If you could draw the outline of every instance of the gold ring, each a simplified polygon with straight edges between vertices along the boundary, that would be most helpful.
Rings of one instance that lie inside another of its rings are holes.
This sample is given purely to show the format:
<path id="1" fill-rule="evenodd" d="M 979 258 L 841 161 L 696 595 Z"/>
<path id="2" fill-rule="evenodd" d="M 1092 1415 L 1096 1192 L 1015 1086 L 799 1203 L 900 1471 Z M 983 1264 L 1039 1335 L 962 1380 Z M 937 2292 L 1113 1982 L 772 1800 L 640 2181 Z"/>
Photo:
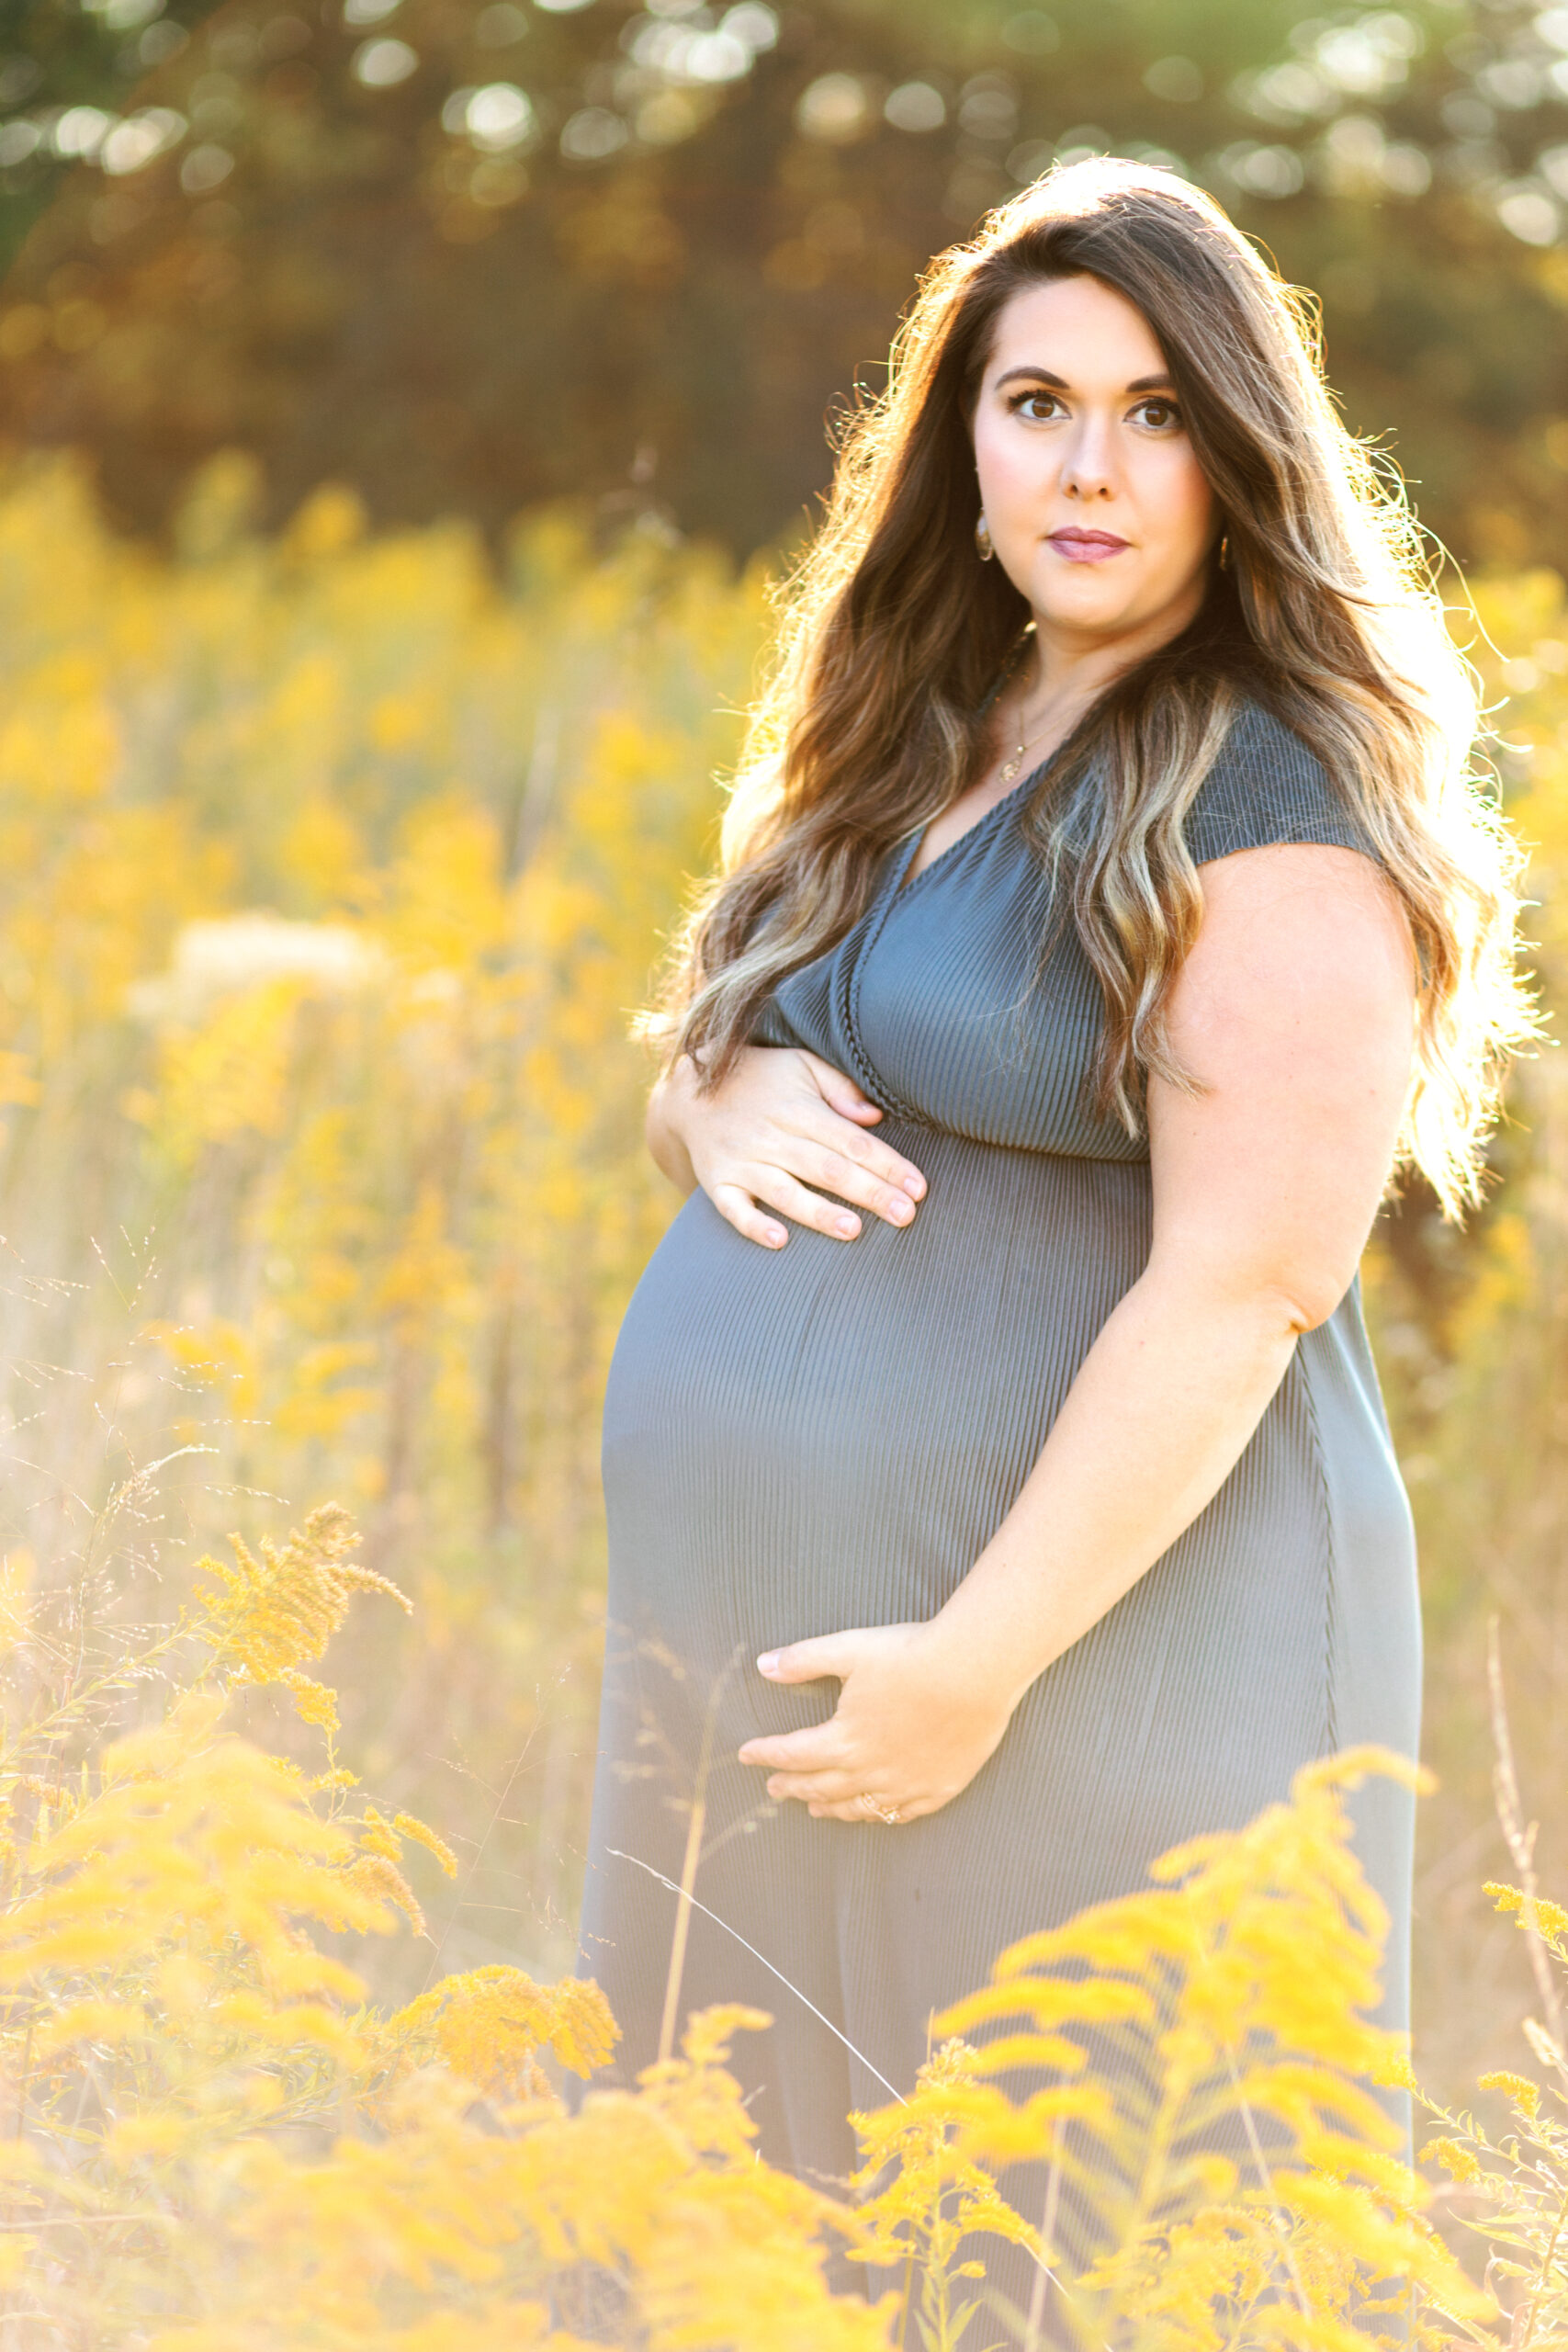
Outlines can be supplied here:
<path id="1" fill-rule="evenodd" d="M 901 1817 L 897 1807 L 885 1807 L 874 1797 L 866 1792 L 862 1792 L 856 1801 L 886 1823 L 897 1824 Z"/>

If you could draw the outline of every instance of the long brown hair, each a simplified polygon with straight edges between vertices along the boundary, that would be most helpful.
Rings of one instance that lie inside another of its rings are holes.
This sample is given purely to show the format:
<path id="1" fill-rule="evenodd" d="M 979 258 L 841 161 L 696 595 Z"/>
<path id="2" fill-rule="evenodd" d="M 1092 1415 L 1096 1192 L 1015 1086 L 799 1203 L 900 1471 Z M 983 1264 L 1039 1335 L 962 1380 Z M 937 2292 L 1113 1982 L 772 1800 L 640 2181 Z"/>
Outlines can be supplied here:
<path id="1" fill-rule="evenodd" d="M 1220 505 L 1229 551 L 1193 624 L 1100 695 L 1027 803 L 1023 819 L 1099 980 L 1107 1016 L 1094 1085 L 1099 1104 L 1137 1133 L 1147 1072 L 1187 1085 L 1166 1035 L 1170 992 L 1201 920 L 1201 897 L 1181 822 L 1245 699 L 1261 701 L 1314 752 L 1382 859 L 1407 913 L 1419 970 L 1417 1060 L 1400 1157 L 1421 1167 L 1450 1215 L 1477 1195 L 1477 1167 L 1503 1058 L 1530 1027 L 1512 960 L 1517 855 L 1472 764 L 1479 722 L 1472 676 L 1455 650 L 1401 491 L 1343 426 L 1324 384 L 1312 312 L 1203 192 L 1168 173 L 1102 159 L 1055 170 L 932 264 L 894 345 L 888 389 L 847 430 L 823 526 L 784 589 L 773 674 L 754 713 L 725 825 L 722 866 L 683 930 L 662 1008 L 644 1023 L 674 1057 L 694 1054 L 707 1086 L 725 1075 L 778 981 L 840 940 L 866 907 L 882 856 L 977 780 L 988 757 L 987 700 L 1029 616 L 1000 564 L 979 564 L 971 418 L 1000 312 L 1015 294 L 1043 280 L 1089 274 L 1131 300 L 1160 341 L 1194 450 Z"/>

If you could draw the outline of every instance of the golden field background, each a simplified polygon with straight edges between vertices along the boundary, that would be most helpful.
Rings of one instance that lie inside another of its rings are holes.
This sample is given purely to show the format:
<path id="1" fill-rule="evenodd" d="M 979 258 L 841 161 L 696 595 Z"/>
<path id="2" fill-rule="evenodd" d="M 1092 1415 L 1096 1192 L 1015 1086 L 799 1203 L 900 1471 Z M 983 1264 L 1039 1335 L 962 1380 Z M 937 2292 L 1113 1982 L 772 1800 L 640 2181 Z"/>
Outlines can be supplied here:
<path id="1" fill-rule="evenodd" d="M 766 623 L 765 576 L 644 520 L 605 538 L 570 506 L 529 516 L 494 563 L 464 525 L 372 536 L 352 492 L 318 491 L 277 537 L 251 537 L 248 462 L 224 455 L 197 479 L 166 555 L 109 535 L 69 461 L 17 464 L 0 492 L 0 1040 L 5 1566 L 9 1925 L 0 1917 L 0 2051 L 17 2102 L 2 2309 L 39 2345 L 522 2344 L 766 2345 L 756 2312 L 780 2294 L 797 2344 L 959 2341 L 958 2220 L 1001 2228 L 983 2166 L 1023 2137 L 958 2055 L 869 2146 L 904 2149 L 905 2202 L 878 2209 L 895 2288 L 882 2311 L 822 2297 L 822 2202 L 754 2166 L 719 2064 L 735 2019 L 699 2029 L 686 2072 L 573 2121 L 544 2098 L 532 2052 L 582 2068 L 608 2048 L 609 2020 L 552 1981 L 570 1967 L 592 1754 L 603 1568 L 596 1458 L 599 1397 L 620 1311 L 674 1201 L 641 1150 L 644 1066 L 626 1028 L 690 880 L 705 865 Z M 1431 1646 L 1416 2066 L 1436 2097 L 1465 2102 L 1479 2070 L 1519 2063 L 1518 2018 L 1535 1998 L 1527 1941 L 1480 1886 L 1510 1874 L 1489 1791 L 1484 1626 L 1497 1615 L 1527 1809 L 1542 1813 L 1542 1885 L 1568 1881 L 1559 1834 L 1568 1642 L 1561 1381 L 1568 1100 L 1551 1046 L 1516 1073 L 1492 1205 L 1461 1236 L 1408 1203 L 1379 1230 L 1366 1274 L 1376 1339 L 1421 1529 Z M 1142 2209 L 1118 2208 L 1124 2262 L 1095 2309 L 1118 2343 L 1221 2344 L 1205 2314 L 1251 2260 L 1264 2281 L 1312 2271 L 1296 2340 L 1330 2343 L 1382 2259 L 1427 2272 L 1451 2327 L 1485 2330 L 1389 2182 L 1377 2113 L 1348 2087 L 1333 2129 L 1310 2098 L 1290 2122 L 1312 2189 L 1269 2191 L 1274 2221 L 1194 2224 L 1191 2184 L 1162 2211 L 1159 2299 Z M 1532 846 L 1532 953 L 1549 1007 L 1567 993 L 1568 618 L 1561 580 L 1542 571 L 1486 580 L 1453 621 L 1494 690 L 1507 804 Z M 1354 2016 L 1376 1949 L 1333 1959 L 1333 1800 L 1321 1790 L 1249 1848 L 1258 1900 L 1304 1905 L 1292 1954 L 1254 1971 L 1262 2040 L 1363 2076 L 1376 2054 Z M 1242 1942 L 1235 1841 L 1221 1841 L 1203 1894 L 1215 1947 Z M 677 2190 L 592 2152 L 648 2131 L 680 2141 Z M 382 1577 L 412 1604 L 362 1603 L 333 1651 L 335 1699 L 306 1675 L 356 1585 Z M 277 2274 L 230 2208 L 263 2192 L 290 2253 Z M 363 1576 L 324 1521 L 265 1554 L 330 1498 L 364 1528 Z M 1540 2330 L 1564 2285 L 1551 2228 L 1534 2214 Z M 235 1570 L 193 1567 L 233 1530 L 253 1548 Z M 447 2235 L 419 2252 L 429 2201 L 449 2205 Z M 724 2306 L 712 2240 L 739 2263 Z M 258 1844 L 282 1874 L 252 1886 Z"/>
<path id="2" fill-rule="evenodd" d="M 319 492 L 277 540 L 247 537 L 244 461 L 219 459 L 193 492 L 172 560 L 108 535 L 69 465 L 23 468 L 0 499 L 0 1061 L 9 1541 L 51 1582 L 88 1570 L 124 1623 L 161 1616 L 181 1551 L 335 1497 L 364 1521 L 372 1565 L 404 1582 L 419 1605 L 406 1631 L 384 1624 L 342 1673 L 364 1764 L 459 1840 L 495 1819 L 446 1933 L 453 1956 L 558 1962 L 570 1948 L 592 1743 L 602 1579 L 596 1428 L 603 1377 L 625 1299 L 675 1202 L 640 1144 L 647 1067 L 626 1031 L 685 890 L 707 861 L 766 619 L 763 571 L 639 528 L 597 552 L 582 518 L 553 509 L 518 526 L 499 578 L 463 526 L 370 537 L 348 492 Z M 1428 1812 L 1425 2033 L 1445 2069 L 1487 2054 L 1481 1991 L 1512 1947 L 1480 1920 L 1473 1887 L 1495 1855 L 1483 1677 L 1485 1618 L 1497 1611 L 1529 1792 L 1548 1816 L 1568 1758 L 1568 1728 L 1551 1697 L 1568 1667 L 1560 1390 L 1566 1112 L 1552 1045 L 1515 1072 L 1492 1206 L 1461 1236 L 1407 1208 L 1376 1240 L 1367 1276 L 1386 1388 L 1420 1523 L 1430 1623 L 1428 1755 L 1445 1785 Z M 1534 847 L 1528 924 L 1548 1007 L 1568 995 L 1568 916 L 1556 888 L 1568 843 L 1568 619 L 1560 582 L 1541 572 L 1484 583 L 1454 620 L 1492 685 L 1510 812 Z M 114 1480 L 173 1449 L 154 1518 L 87 1563 L 86 1530 Z"/>
<path id="3" fill-rule="evenodd" d="M 105 537 L 69 469 L 42 468 L 12 490 L 0 526 L 4 660 L 6 1224 L 9 1539 L 28 1545 L 45 1577 L 76 1575 L 92 1514 L 128 1464 L 191 1446 L 161 1477 L 159 1515 L 90 1571 L 126 1622 L 160 1613 L 176 1548 L 335 1496 L 366 1521 L 374 1564 L 406 1582 L 419 1606 L 413 1629 L 376 1637 L 354 1668 L 356 1746 L 388 1787 L 490 1837 L 448 1931 L 465 1958 L 570 1952 L 600 1640 L 597 1401 L 619 1310 L 671 1204 L 639 1148 L 641 1067 L 625 1032 L 684 875 L 707 855 L 716 807 L 708 774 L 730 753 L 761 622 L 761 589 L 716 560 L 634 538 L 599 563 L 570 514 L 547 515 L 518 532 L 500 583 L 463 527 L 367 541 L 351 496 L 323 491 L 275 547 L 228 537 L 243 469 L 219 462 L 190 502 L 174 566 Z"/>
<path id="4" fill-rule="evenodd" d="M 1014 1952 L 958 2007 L 911 2103 L 863 2120 L 859 2180 L 808 2188 L 760 2166 L 725 2052 L 747 2017 L 710 2014 L 638 2088 L 560 2100 L 615 2038 L 598 1996 L 569 1982 L 594 1737 L 604 1569 L 596 1453 L 602 1384 L 624 1303 L 674 1203 L 640 1148 L 644 1068 L 627 1024 L 716 826 L 767 624 L 767 563 L 829 478 L 822 424 L 869 388 L 918 270 L 1053 160 L 1102 151 L 1165 164 L 1210 189 L 1314 299 L 1347 421 L 1396 458 L 1452 571 L 1453 627 L 1487 683 L 1504 798 L 1531 849 L 1530 952 L 1549 1014 L 1568 1005 L 1568 8 L 1536 0 L 1427 0 L 1306 15 L 1303 0 L 30 0 L 0 13 L 0 2352 L 973 2352 L 1062 2341 L 1119 2352 L 1362 2352 L 1371 2337 L 1539 2352 L 1568 2338 L 1568 1090 L 1552 1044 L 1515 1072 L 1486 1210 L 1459 1233 L 1416 1190 L 1381 1220 L 1364 1275 L 1386 1395 L 1420 1526 L 1428 1657 L 1414 2064 L 1365 2025 L 1380 1936 L 1347 1852 L 1335 1770 L 1305 1775 L 1292 1804 L 1168 1865 L 1146 1892 Z M 1495 1807 L 1486 1655 L 1495 1619 L 1523 1791 L 1511 1847 Z M 1010 2319 L 972 2269 L 1001 2239 L 1049 2261 Z M 1388 2086 L 1419 2079 L 1438 2109 L 1418 2179 L 1405 2171 Z M 1010 2047 L 1050 2084 L 1022 2104 L 995 2069 Z M 1013 2211 L 995 2177 L 1014 2158 L 1039 2167 Z M 1251 2154 L 1190 2165 L 1182 2131 Z M 1117 2040 L 1115 2067 L 1077 2067 L 1084 2035 Z"/>

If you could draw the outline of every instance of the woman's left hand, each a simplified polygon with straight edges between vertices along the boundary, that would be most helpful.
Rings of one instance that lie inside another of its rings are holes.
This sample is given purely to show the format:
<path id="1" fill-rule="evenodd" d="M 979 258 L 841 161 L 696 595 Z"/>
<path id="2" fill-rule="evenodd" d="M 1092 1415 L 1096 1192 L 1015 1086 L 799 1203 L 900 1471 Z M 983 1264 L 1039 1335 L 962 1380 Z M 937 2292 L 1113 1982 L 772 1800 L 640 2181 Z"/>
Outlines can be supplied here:
<path id="1" fill-rule="evenodd" d="M 835 1714 L 826 1723 L 784 1735 L 750 1739 L 738 1751 L 740 1762 L 770 1770 L 769 1795 L 806 1802 L 812 1815 L 867 1824 L 896 1815 L 900 1823 L 936 1812 L 966 1786 L 1002 1740 L 1015 1701 L 970 1684 L 931 1623 L 852 1630 L 804 1640 L 758 1659 L 759 1668 L 773 1681 L 798 1684 L 832 1677 L 842 1684 Z"/>

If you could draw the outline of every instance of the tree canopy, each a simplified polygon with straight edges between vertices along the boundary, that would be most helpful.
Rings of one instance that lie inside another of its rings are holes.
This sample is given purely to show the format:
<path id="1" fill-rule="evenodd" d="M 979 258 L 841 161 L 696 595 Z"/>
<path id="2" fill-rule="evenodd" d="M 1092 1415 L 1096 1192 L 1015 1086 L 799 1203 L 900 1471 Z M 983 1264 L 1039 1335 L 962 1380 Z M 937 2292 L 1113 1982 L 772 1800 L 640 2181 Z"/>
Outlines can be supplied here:
<path id="1" fill-rule="evenodd" d="M 162 526 L 195 465 L 220 447 L 255 454 L 261 520 L 277 520 L 322 478 L 351 481 L 381 521 L 467 512 L 491 529 L 535 500 L 586 492 L 615 513 L 649 507 L 743 551 L 792 528 L 829 470 L 824 419 L 879 375 L 893 325 L 925 260 L 1059 155 L 1106 150 L 1169 162 L 1210 187 L 1322 303 L 1331 375 L 1355 427 L 1382 438 L 1413 481 L 1422 516 L 1462 560 L 1551 556 L 1568 527 L 1568 7 L 1431 0 L 1308 16 L 1292 0 L 9 0 L 0 67 L 0 198 L 15 253 L 0 304 L 0 431 L 17 442 L 70 441 L 96 452 L 109 507 L 138 526 Z"/>

